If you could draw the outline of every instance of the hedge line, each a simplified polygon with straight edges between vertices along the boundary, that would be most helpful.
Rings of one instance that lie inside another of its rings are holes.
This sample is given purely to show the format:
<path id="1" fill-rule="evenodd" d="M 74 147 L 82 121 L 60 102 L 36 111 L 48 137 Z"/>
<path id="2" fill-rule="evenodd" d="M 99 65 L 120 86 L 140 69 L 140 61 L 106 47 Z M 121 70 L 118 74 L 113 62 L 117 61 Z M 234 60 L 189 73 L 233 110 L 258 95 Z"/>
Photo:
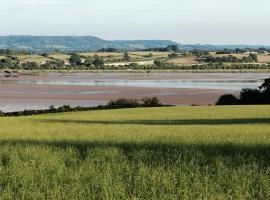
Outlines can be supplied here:
<path id="1" fill-rule="evenodd" d="M 107 105 L 101 105 L 93 107 L 83 107 L 79 106 L 75 107 L 71 107 L 70 105 L 64 105 L 60 107 L 56 108 L 52 105 L 49 109 L 39 110 L 29 110 L 10 112 L 1 112 L 0 110 L 0 116 L 5 117 L 10 117 L 15 116 L 13 117 L 26 116 L 55 113 L 71 112 L 84 111 L 105 110 L 114 109 L 133 108 L 152 107 L 156 107 L 171 106 L 162 104 L 158 98 L 154 97 L 148 97 L 140 100 L 136 99 L 132 99 L 122 98 L 115 100 L 110 101 Z"/>

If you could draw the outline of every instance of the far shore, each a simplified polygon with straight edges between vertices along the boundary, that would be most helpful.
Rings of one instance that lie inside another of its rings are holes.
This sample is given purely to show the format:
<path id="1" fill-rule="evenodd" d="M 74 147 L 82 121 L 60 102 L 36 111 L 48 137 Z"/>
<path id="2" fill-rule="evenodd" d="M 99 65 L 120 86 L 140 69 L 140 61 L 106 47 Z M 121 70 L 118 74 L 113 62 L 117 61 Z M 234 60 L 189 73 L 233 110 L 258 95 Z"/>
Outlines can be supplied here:
<path id="1" fill-rule="evenodd" d="M 270 73 L 270 69 L 247 69 L 235 70 L 230 69 L 212 70 L 18 70 L 6 69 L 2 69 L 1 68 L 0 73 L 4 74 L 5 71 L 10 71 L 16 73 L 20 75 L 37 75 L 45 73 L 64 73 L 62 74 L 71 73 L 153 73 L 181 73 L 179 74 L 186 73 L 204 73 L 202 74 L 209 73 L 217 73 L 215 74 L 224 73 Z"/>

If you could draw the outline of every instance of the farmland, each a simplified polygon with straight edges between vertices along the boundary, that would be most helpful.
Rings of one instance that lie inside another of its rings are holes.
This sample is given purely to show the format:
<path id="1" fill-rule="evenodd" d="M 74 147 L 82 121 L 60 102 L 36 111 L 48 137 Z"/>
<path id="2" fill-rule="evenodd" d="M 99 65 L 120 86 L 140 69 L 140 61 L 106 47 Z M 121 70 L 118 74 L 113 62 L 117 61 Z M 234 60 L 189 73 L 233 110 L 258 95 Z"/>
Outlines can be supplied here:
<path id="1" fill-rule="evenodd" d="M 0 165 L 0 171 L 1 199 L 270 199 L 270 193 L 270 148 L 270 129 L 270 106 L 235 106 L 219 107 L 212 106 L 208 107 L 179 107 L 113 110 L 43 115 L 30 117 L 8 118 L 0 118 L 1 128 L 0 136 L 1 140 Z"/>
<path id="2" fill-rule="evenodd" d="M 182 71 L 199 70 L 220 70 L 224 71 L 229 70 L 253 70 L 266 71 L 270 69 L 270 56 L 269 51 L 262 51 L 255 48 L 253 53 L 248 50 L 243 50 L 240 52 L 236 52 L 236 50 L 229 51 L 207 51 L 201 50 L 185 51 L 178 49 L 172 50 L 170 45 L 169 47 L 158 49 L 153 49 L 137 51 L 128 51 L 113 49 L 110 53 L 108 49 L 101 49 L 100 51 L 92 52 L 58 52 L 43 53 L 27 52 L 23 51 L 19 52 L 8 50 L 2 50 L 0 56 L 0 69 L 33 70 L 111 70 L 115 71 L 122 70 L 176 70 Z"/>

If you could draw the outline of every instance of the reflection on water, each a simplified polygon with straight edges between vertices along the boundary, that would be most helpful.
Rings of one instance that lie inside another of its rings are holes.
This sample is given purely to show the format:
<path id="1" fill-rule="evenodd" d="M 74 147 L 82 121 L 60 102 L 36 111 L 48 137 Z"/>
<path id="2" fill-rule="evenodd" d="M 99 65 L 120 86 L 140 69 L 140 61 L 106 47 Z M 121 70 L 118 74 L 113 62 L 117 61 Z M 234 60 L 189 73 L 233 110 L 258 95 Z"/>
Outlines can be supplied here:
<path id="1" fill-rule="evenodd" d="M 269 77 L 270 74 L 215 74 L 155 74 L 151 75 L 137 74 L 76 74 L 50 74 L 43 76 L 36 77 L 30 76 L 15 78 L 3 78 L 0 81 L 0 110 L 5 112 L 18 111 L 29 109 L 46 109 L 53 104 L 56 107 L 66 104 L 73 106 L 94 106 L 108 103 L 108 96 L 111 98 L 126 96 L 135 98 L 139 98 L 147 96 L 156 96 L 164 100 L 171 99 L 170 103 L 178 105 L 184 103 L 178 103 L 184 96 L 188 99 L 188 103 L 194 100 L 202 98 L 208 103 L 209 97 L 214 102 L 218 96 L 211 95 L 211 92 L 216 93 L 220 96 L 220 93 L 229 92 L 236 94 L 243 88 L 256 88 L 262 84 L 264 78 Z M 192 91 L 186 92 L 179 89 L 207 89 L 204 91 Z M 78 86 L 76 87 L 55 87 L 57 86 Z M 90 86 L 101 86 L 106 88 L 92 87 Z"/>
<path id="2" fill-rule="evenodd" d="M 256 88 L 264 81 L 262 80 L 222 80 L 122 80 L 110 80 L 88 81 L 39 81 L 17 80 L 1 80 L 0 83 L 2 84 L 9 83 L 26 84 L 49 85 L 55 85 L 78 86 L 106 86 L 125 87 L 129 87 L 152 88 L 166 88 L 189 89 L 209 89 L 232 90 L 240 90 L 243 88 Z"/>

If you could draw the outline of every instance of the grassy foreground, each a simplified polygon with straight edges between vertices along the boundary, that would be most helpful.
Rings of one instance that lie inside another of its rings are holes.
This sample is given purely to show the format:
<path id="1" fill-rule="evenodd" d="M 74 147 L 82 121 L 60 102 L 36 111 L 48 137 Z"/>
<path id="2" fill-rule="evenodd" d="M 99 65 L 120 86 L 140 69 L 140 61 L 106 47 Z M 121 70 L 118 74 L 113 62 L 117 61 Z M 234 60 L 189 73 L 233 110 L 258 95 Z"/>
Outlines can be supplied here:
<path id="1" fill-rule="evenodd" d="M 270 106 L 230 106 L 228 107 L 180 107 L 136 109 L 99 111 L 59 114 L 14 118 L 0 118 L 1 129 L 0 134 L 0 199 L 148 199 L 270 199 Z"/>

